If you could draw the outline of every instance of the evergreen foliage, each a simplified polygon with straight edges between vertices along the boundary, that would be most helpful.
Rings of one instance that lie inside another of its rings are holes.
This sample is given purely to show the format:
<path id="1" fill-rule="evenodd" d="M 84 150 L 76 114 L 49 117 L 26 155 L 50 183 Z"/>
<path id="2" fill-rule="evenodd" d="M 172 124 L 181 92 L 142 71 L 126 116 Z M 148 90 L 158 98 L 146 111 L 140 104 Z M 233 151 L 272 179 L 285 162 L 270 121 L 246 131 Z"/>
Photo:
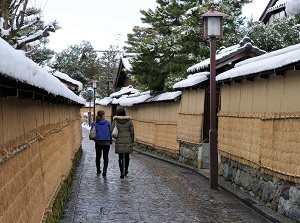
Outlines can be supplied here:
<path id="1" fill-rule="evenodd" d="M 54 59 L 50 65 L 54 69 L 68 75 L 72 78 L 82 83 L 84 91 L 82 93 L 83 97 L 89 100 L 91 96 L 87 95 L 87 89 L 92 87 L 92 80 L 97 80 L 96 96 L 102 98 L 110 95 L 114 91 L 113 86 L 113 82 L 115 79 L 117 70 L 118 62 L 119 50 L 114 46 L 110 46 L 108 50 L 101 51 L 101 55 L 100 58 L 98 52 L 93 48 L 90 42 L 86 41 L 82 41 L 82 43 L 78 45 L 74 45 L 68 46 L 68 48 L 56 54 Z"/>
<path id="2" fill-rule="evenodd" d="M 99 59 L 97 58 L 97 54 L 94 50 L 90 42 L 84 40 L 81 44 L 77 45 L 72 45 L 67 48 L 61 52 L 56 54 L 54 60 L 50 66 L 54 69 L 68 75 L 72 78 L 81 82 L 85 88 L 91 85 L 91 81 L 100 73 Z"/>
<path id="3" fill-rule="evenodd" d="M 119 53 L 120 53 L 116 46 L 114 46 L 110 45 L 108 50 L 105 50 L 102 55 L 101 55 L 99 60 L 100 70 L 99 77 L 98 75 L 97 80 L 99 80 L 97 89 L 97 93 L 100 98 L 102 98 L 108 96 L 114 92 L 114 88 L 113 84 L 116 77 L 117 70 L 119 61 Z"/>
<path id="4" fill-rule="evenodd" d="M 241 30 L 242 35 L 250 37 L 257 47 L 261 48 L 267 52 L 269 52 L 283 48 L 292 45 L 300 43 L 300 34 L 299 17 L 286 17 L 284 18 L 276 19 L 273 23 L 269 25 L 265 25 L 264 23 L 257 21 L 253 21 L 252 19 L 247 22 L 247 26 Z"/>
<path id="5" fill-rule="evenodd" d="M 149 33 L 140 39 L 141 44 L 137 45 L 132 45 L 132 49 L 140 55 L 134 59 L 132 73 L 135 77 L 138 88 L 156 91 L 167 90 L 172 90 L 171 88 L 174 83 L 184 78 L 188 75 L 186 71 L 188 67 L 204 59 L 209 57 L 209 46 L 208 42 L 202 39 L 203 26 L 200 20 L 200 16 L 209 10 L 213 1 L 185 0 L 186 1 L 170 0 L 157 0 L 158 5 L 155 10 L 150 9 L 147 11 L 141 9 L 142 21 L 150 26 L 148 29 Z M 252 2 L 252 0 L 227 0 L 217 4 L 215 7 L 217 11 L 221 11 L 231 16 L 226 22 L 224 27 L 226 35 L 230 34 L 225 41 L 228 45 L 240 41 L 240 35 L 229 36 L 233 33 L 243 24 L 242 11 L 242 6 L 247 3 Z M 218 45 L 223 44 L 219 40 Z"/>

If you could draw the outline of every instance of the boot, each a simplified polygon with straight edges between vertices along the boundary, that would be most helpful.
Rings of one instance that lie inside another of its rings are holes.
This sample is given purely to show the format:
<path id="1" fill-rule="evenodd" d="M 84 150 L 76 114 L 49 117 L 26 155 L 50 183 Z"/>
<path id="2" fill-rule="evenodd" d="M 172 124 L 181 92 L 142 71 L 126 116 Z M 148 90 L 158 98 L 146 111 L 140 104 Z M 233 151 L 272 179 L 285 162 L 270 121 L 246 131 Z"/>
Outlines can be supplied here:
<path id="1" fill-rule="evenodd" d="M 129 175 L 128 174 L 129 161 L 129 157 L 128 157 L 126 158 L 125 159 L 125 176 Z"/>
<path id="2" fill-rule="evenodd" d="M 109 164 L 104 164 L 102 176 L 106 176 L 108 165 Z"/>
<path id="3" fill-rule="evenodd" d="M 123 167 L 123 163 L 122 159 L 117 160 L 119 161 L 119 165 L 120 173 L 121 173 L 120 178 L 123 179 L 124 178 Z"/>
<path id="4" fill-rule="evenodd" d="M 100 163 L 101 162 L 96 159 L 96 164 L 97 174 L 98 176 L 101 172 Z"/>

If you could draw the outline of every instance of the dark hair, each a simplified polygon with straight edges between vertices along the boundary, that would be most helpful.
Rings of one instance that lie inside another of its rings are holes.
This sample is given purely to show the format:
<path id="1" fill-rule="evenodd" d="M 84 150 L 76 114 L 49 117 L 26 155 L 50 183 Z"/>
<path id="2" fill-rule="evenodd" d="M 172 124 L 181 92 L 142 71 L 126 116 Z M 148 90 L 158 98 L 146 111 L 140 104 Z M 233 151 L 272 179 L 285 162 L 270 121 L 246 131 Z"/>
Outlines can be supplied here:
<path id="1" fill-rule="evenodd" d="M 124 108 L 121 108 L 117 109 L 116 113 L 118 117 L 119 116 L 126 116 L 126 113 Z"/>
<path id="2" fill-rule="evenodd" d="M 99 110 L 97 113 L 97 116 L 101 117 L 106 113 L 102 110 Z"/>

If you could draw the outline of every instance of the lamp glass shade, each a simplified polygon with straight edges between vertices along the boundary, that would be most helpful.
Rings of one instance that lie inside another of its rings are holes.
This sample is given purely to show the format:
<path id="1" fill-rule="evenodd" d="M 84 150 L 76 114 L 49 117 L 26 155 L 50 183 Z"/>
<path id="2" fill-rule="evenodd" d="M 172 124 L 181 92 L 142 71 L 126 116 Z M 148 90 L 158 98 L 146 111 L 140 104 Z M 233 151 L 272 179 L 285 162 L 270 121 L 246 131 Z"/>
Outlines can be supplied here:
<path id="1" fill-rule="evenodd" d="M 95 88 L 97 88 L 97 82 L 95 81 L 92 82 L 92 87 Z"/>
<path id="2" fill-rule="evenodd" d="M 207 17 L 207 32 L 208 36 L 221 36 L 221 17 Z"/>

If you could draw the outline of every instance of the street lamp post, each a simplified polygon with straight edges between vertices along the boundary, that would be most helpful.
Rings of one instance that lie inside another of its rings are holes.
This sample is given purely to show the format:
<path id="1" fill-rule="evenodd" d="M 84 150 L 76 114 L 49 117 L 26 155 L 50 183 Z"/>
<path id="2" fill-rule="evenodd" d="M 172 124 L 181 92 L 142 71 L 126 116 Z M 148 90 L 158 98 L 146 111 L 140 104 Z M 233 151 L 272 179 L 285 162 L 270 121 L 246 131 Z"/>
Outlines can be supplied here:
<path id="1" fill-rule="evenodd" d="M 89 104 L 88 119 L 88 123 L 90 127 L 91 125 L 91 95 L 93 94 L 93 90 L 91 89 L 88 90 L 89 100 Z"/>
<path id="2" fill-rule="evenodd" d="M 97 84 L 97 80 L 93 80 L 92 82 L 93 92 L 94 93 L 93 98 L 93 120 L 95 123 L 96 118 L 96 115 L 95 102 L 96 97 L 94 96 L 96 96 L 95 91 L 96 93 Z"/>
<path id="3" fill-rule="evenodd" d="M 210 156 L 210 181 L 209 181 L 211 189 L 218 189 L 218 159 L 217 136 L 217 118 L 216 95 L 216 57 L 216 40 L 223 38 L 223 19 L 229 16 L 225 14 L 214 10 L 214 5 L 212 5 L 210 11 L 202 15 L 201 17 L 203 20 L 204 28 L 204 39 L 210 39 L 210 129 L 209 134 Z"/>

